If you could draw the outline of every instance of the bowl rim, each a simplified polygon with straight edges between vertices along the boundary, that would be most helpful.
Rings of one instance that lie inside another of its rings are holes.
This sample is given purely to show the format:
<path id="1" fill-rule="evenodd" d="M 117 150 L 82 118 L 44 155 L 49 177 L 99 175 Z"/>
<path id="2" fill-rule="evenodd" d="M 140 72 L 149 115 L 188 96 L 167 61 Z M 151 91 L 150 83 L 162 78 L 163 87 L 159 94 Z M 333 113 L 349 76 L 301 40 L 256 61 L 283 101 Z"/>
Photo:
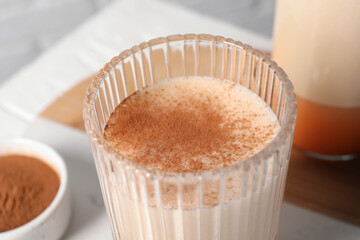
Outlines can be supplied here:
<path id="1" fill-rule="evenodd" d="M 69 187 L 68 171 L 64 159 L 53 148 L 46 144 L 38 141 L 26 138 L 15 138 L 13 139 L 0 141 L 0 149 L 13 148 L 9 153 L 9 155 L 13 153 L 16 148 L 19 148 L 19 152 L 16 153 L 20 155 L 25 151 L 24 148 L 31 147 L 31 151 L 34 150 L 32 156 L 44 162 L 54 170 L 56 171 L 59 177 L 60 181 L 59 188 L 54 198 L 48 207 L 41 213 L 36 217 L 30 221 L 18 227 L 4 232 L 0 232 L 0 240 L 4 240 L 23 236 L 29 233 L 29 232 L 36 231 L 38 226 L 43 225 L 51 216 L 62 203 L 64 200 Z M 55 163 L 50 166 L 43 158 L 39 156 L 41 153 L 45 153 L 50 160 Z M 6 153 L 0 153 L 0 157 L 6 155 Z M 25 156 L 30 154 L 23 153 Z"/>

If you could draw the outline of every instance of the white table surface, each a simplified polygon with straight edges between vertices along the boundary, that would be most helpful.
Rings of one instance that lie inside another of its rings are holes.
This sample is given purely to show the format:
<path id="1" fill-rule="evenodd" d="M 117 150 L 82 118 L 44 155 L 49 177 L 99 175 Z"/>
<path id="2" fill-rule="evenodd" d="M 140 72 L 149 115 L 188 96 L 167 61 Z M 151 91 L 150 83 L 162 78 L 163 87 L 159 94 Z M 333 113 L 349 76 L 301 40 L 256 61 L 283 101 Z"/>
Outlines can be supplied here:
<path id="1" fill-rule="evenodd" d="M 4 84 L 0 90 L 0 139 L 6 139 L 12 137 L 25 136 L 45 142 L 56 148 L 66 159 L 70 173 L 73 198 L 73 216 L 71 224 L 64 239 L 111 239 L 110 232 L 106 216 L 88 141 L 84 133 L 56 123 L 37 118 L 38 114 L 55 99 L 83 79 L 97 71 L 110 59 L 121 51 L 141 42 L 155 37 L 178 33 L 207 33 L 229 37 L 239 40 L 265 50 L 271 50 L 271 40 L 232 25 L 188 10 L 169 3 L 152 0 L 124 0 L 114 2 L 43 54 L 37 59 L 17 73 Z M 356 240 L 360 239 L 360 228 L 334 219 L 329 218 L 293 205 L 284 203 L 278 239 L 283 240 Z M 77 142 L 76 147 L 72 142 Z"/>

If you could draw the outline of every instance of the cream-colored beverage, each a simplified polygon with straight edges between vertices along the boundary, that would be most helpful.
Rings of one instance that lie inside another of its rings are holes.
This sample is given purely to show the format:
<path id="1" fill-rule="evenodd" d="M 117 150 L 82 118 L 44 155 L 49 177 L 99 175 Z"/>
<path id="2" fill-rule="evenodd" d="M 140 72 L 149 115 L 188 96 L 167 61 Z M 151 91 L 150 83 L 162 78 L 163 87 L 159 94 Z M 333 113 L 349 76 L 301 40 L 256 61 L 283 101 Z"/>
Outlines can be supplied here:
<path id="1" fill-rule="evenodd" d="M 293 83 L 298 98 L 298 112 L 297 125 L 294 140 L 294 145 L 307 152 L 322 154 L 324 159 L 329 155 L 336 159 L 340 159 L 342 155 L 353 155 L 360 154 L 360 69 L 359 65 L 360 53 L 360 0 L 318 0 L 314 1 L 308 0 L 297 1 L 287 0 L 277 0 L 276 14 L 274 29 L 274 44 L 272 56 L 284 69 Z"/>
<path id="2" fill-rule="evenodd" d="M 274 240 L 277 233 L 280 213 L 296 118 L 296 100 L 292 85 L 283 70 L 264 53 L 231 39 L 203 34 L 186 34 L 154 39 L 124 51 L 104 66 L 88 88 L 83 109 L 85 127 L 90 140 L 106 209 L 114 240 Z"/>
<path id="3" fill-rule="evenodd" d="M 104 130 L 104 137 L 117 151 L 127 158 L 141 165 L 163 171 L 176 172 L 192 172 L 214 170 L 226 167 L 247 159 L 254 155 L 268 145 L 276 135 L 280 128 L 277 118 L 273 112 L 260 97 L 246 88 L 232 82 L 208 77 L 182 77 L 160 81 L 151 86 L 140 90 L 127 98 L 114 110 L 109 119 Z M 155 200 L 150 197 L 149 206 L 144 205 L 128 198 L 123 199 L 128 207 L 124 213 L 125 220 L 124 236 L 133 236 L 125 239 L 196 239 L 200 236 L 204 239 L 247 239 L 251 236 L 247 228 L 257 211 L 264 212 L 269 211 L 268 205 L 252 196 L 257 203 L 250 210 L 249 199 L 245 197 L 239 200 L 235 199 L 241 192 L 242 179 L 238 176 L 224 183 L 235 190 L 226 197 L 234 199 L 231 203 L 219 208 L 219 200 L 215 197 L 218 190 L 215 183 L 210 182 L 203 190 L 208 192 L 204 196 L 204 207 L 201 211 L 192 198 L 196 197 L 189 185 L 188 198 L 183 201 L 183 210 L 179 210 L 176 200 L 172 195 L 176 193 L 176 185 L 167 184 L 163 186 L 163 190 L 168 193 L 161 199 L 166 208 L 157 208 Z M 268 187 L 261 195 L 266 198 L 271 194 Z M 261 235 L 254 234 L 250 239 L 261 239 Z M 264 222 L 260 226 L 266 229 L 271 224 Z M 213 218 L 221 211 L 221 219 Z M 215 227 L 220 221 L 222 225 L 220 228 Z M 139 216 L 134 216 L 131 212 L 138 212 Z M 137 226 L 126 226 L 131 222 Z M 200 217 L 202 225 L 198 227 Z M 166 230 L 163 234 L 162 224 Z M 149 192 L 154 191 L 148 186 Z M 128 233 L 130 228 L 134 231 Z M 271 167 L 266 171 L 272 171 Z"/>

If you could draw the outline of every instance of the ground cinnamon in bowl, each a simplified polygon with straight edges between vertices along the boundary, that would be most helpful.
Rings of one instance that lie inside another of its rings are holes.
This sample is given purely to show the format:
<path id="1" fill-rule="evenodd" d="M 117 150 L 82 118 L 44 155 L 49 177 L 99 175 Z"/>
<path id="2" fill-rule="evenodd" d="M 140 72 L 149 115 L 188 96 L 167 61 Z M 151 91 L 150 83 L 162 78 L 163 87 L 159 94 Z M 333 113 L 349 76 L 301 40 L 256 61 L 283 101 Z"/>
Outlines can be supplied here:
<path id="1" fill-rule="evenodd" d="M 48 207 L 55 197 L 58 191 L 60 183 L 60 179 L 57 173 L 52 168 L 42 161 L 36 158 L 20 155 L 5 155 L 0 157 L 0 232 L 4 232 L 21 226 L 35 218 L 39 215 Z"/>

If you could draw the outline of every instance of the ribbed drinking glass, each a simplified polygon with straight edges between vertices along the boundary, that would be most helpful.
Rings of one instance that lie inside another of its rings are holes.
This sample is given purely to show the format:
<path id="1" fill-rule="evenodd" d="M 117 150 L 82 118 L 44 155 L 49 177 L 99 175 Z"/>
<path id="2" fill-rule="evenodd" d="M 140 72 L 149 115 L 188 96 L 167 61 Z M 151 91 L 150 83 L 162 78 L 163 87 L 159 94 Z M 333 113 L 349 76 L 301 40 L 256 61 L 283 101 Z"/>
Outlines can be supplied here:
<path id="1" fill-rule="evenodd" d="M 297 107 L 292 85 L 283 70 L 265 54 L 239 42 L 219 36 L 187 34 L 158 38 L 126 50 L 106 64 L 88 88 L 83 110 L 85 125 L 91 144 L 104 200 L 114 239 L 133 240 L 178 240 L 201 239 L 205 240 L 218 239 L 230 240 L 234 239 L 271 240 L 276 236 L 295 124 Z M 229 80 L 244 86 L 260 96 L 274 112 L 281 127 L 277 136 L 261 151 L 248 159 L 227 167 L 215 170 L 186 173 L 166 172 L 140 165 L 116 152 L 102 136 L 103 130 L 113 110 L 126 98 L 141 88 L 162 80 L 182 76 L 206 76 Z"/>

